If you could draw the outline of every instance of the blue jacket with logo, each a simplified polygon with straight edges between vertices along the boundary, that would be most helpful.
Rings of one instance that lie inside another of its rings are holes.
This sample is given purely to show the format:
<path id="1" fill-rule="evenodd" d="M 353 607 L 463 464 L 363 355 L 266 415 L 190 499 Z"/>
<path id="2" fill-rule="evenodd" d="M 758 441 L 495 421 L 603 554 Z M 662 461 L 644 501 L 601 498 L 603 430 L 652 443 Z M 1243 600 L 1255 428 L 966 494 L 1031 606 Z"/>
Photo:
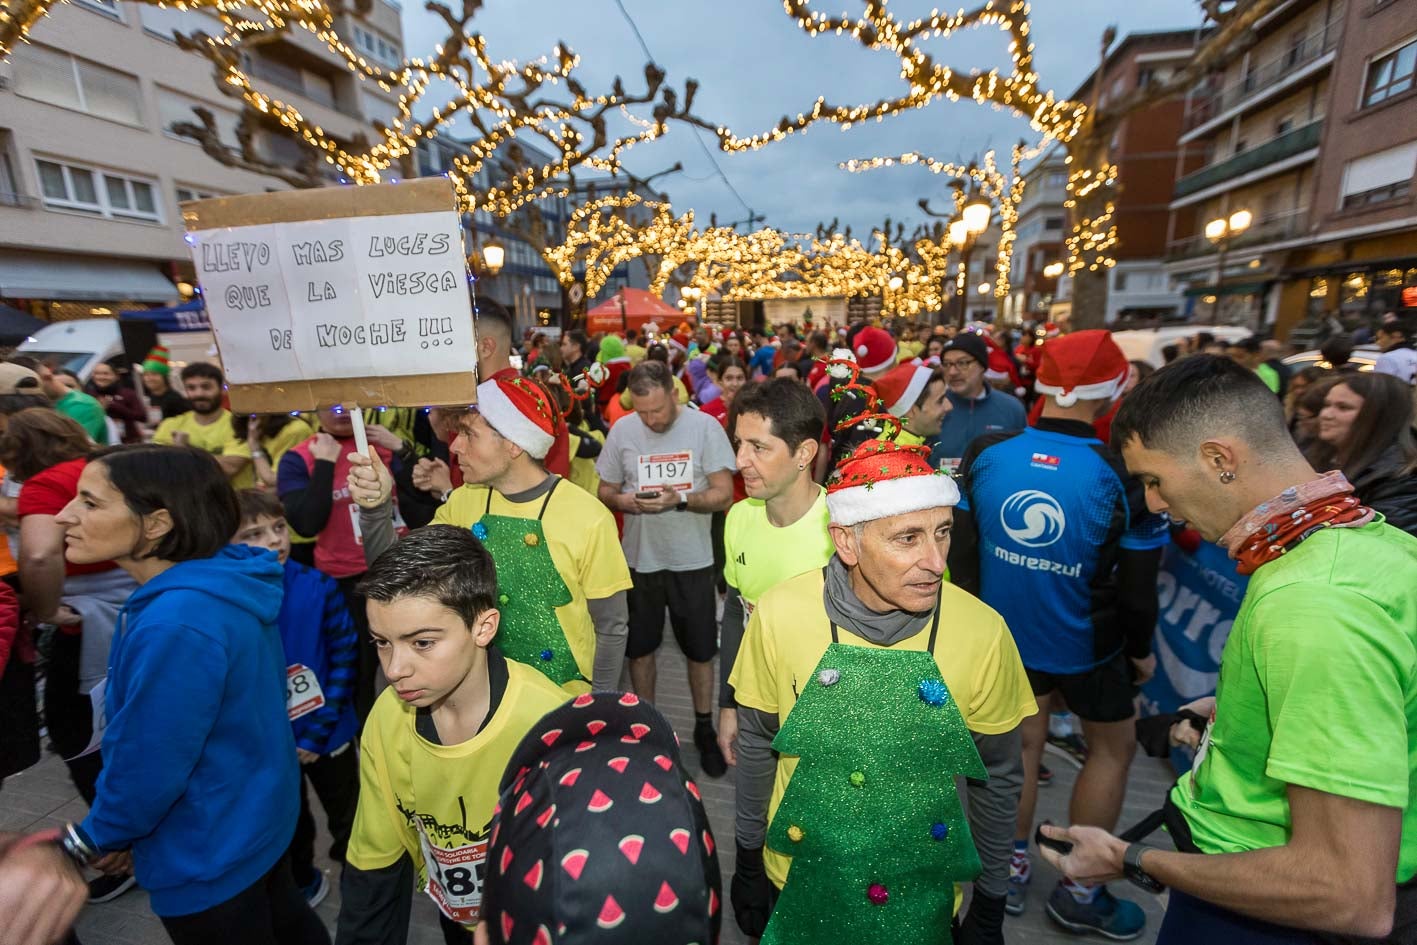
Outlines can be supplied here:
<path id="1" fill-rule="evenodd" d="M 931 465 L 938 469 L 945 460 L 956 461 L 963 457 L 973 441 L 985 434 L 1020 431 L 1027 423 L 1027 413 L 1021 401 L 1009 394 L 986 386 L 983 396 L 977 399 L 967 399 L 951 391 L 946 392 L 952 408 L 945 416 L 930 456 Z"/>
<path id="2" fill-rule="evenodd" d="M 1080 674 L 1106 663 L 1123 650 L 1134 658 L 1148 655 L 1156 618 L 1156 575 L 1160 550 L 1169 540 L 1166 517 L 1147 513 L 1141 485 L 1127 474 L 1120 458 L 1095 437 L 1091 425 L 1079 421 L 1047 419 L 1018 432 L 986 435 L 969 445 L 959 471 L 961 490 L 949 560 L 952 579 L 1001 613 L 1015 637 L 1024 665 L 1031 670 L 1056 674 Z"/>

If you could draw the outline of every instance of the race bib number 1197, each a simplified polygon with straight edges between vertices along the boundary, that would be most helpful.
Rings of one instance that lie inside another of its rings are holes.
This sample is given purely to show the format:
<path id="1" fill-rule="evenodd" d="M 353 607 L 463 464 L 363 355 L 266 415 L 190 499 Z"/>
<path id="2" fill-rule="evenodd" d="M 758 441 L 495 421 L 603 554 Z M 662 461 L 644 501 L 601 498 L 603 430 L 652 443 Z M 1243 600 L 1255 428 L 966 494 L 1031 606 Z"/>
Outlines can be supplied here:
<path id="1" fill-rule="evenodd" d="M 687 492 L 693 489 L 693 457 L 692 450 L 674 453 L 658 454 L 642 454 L 637 458 L 638 490 L 667 489 Z"/>

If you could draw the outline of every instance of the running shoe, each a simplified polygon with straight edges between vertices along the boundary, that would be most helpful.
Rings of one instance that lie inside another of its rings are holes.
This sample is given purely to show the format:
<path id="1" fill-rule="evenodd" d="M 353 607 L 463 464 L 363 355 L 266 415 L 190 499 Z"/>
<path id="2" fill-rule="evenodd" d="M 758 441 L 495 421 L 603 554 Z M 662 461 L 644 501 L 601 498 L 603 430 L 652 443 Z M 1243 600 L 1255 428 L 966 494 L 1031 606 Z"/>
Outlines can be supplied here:
<path id="1" fill-rule="evenodd" d="M 133 874 L 125 875 L 102 875 L 89 882 L 89 903 L 94 904 L 105 903 L 117 899 L 136 885 L 136 879 Z"/>
<path id="2" fill-rule="evenodd" d="M 1046 787 L 1051 785 L 1054 777 L 1053 773 L 1047 766 L 1040 764 L 1038 772 L 1037 782 L 1039 787 Z"/>
<path id="3" fill-rule="evenodd" d="M 1028 882 L 1015 874 L 1011 873 L 1008 885 L 1005 907 L 1005 912 L 1010 915 L 1018 916 L 1024 914 L 1026 903 L 1028 886 Z"/>
<path id="4" fill-rule="evenodd" d="M 1081 735 L 1076 733 L 1072 733 L 1066 736 L 1049 736 L 1045 748 L 1055 755 L 1062 758 L 1080 769 L 1086 761 L 1088 756 L 1088 749 L 1085 741 Z"/>
<path id="5" fill-rule="evenodd" d="M 1116 941 L 1128 941 L 1139 937 L 1145 926 L 1145 915 L 1140 906 L 1130 900 L 1118 899 L 1105 887 L 1100 887 L 1091 903 L 1080 903 L 1060 882 L 1051 893 L 1045 907 L 1047 915 L 1061 927 L 1075 934 L 1097 934 Z"/>

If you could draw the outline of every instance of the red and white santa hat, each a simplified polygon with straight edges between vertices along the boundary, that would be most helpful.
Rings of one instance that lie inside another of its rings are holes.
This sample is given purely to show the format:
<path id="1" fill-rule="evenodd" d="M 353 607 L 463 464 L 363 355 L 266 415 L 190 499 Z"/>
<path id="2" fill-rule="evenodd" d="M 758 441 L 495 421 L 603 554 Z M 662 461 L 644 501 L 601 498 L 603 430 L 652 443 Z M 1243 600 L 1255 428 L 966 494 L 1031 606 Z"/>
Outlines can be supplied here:
<path id="1" fill-rule="evenodd" d="M 532 381 L 519 377 L 508 380 L 492 378 L 479 384 L 477 388 L 477 410 L 495 431 L 520 447 L 538 461 L 546 456 L 555 440 L 556 416 L 545 392 Z"/>
<path id="2" fill-rule="evenodd" d="M 928 461 L 928 448 L 921 446 L 906 446 L 884 440 L 869 440 L 861 445 L 838 466 L 827 486 L 827 502 L 831 524 L 849 526 L 926 509 L 956 506 L 960 500 L 959 490 L 950 476 L 932 467 Z"/>
<path id="3" fill-rule="evenodd" d="M 853 342 L 856 359 L 862 372 L 869 375 L 881 373 L 896 364 L 898 354 L 895 339 L 885 330 L 868 325 L 857 333 Z"/>
<path id="4" fill-rule="evenodd" d="M 1050 339 L 1043 346 L 1035 387 L 1037 393 L 1055 398 L 1060 406 L 1070 407 L 1080 400 L 1115 400 L 1124 390 L 1130 368 L 1129 362 L 1108 331 L 1099 329 L 1080 331 Z"/>
<path id="5" fill-rule="evenodd" d="M 883 406 L 894 416 L 903 417 L 916 403 L 926 388 L 932 375 L 932 369 L 916 360 L 899 365 L 873 381 L 873 383 Z"/>

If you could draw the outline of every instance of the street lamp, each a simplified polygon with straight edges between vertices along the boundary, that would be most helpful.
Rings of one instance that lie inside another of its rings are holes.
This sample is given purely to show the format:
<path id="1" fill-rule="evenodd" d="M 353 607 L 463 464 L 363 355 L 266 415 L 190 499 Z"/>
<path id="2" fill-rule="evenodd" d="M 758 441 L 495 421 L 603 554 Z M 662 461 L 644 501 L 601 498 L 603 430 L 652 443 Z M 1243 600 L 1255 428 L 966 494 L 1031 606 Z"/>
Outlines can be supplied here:
<path id="1" fill-rule="evenodd" d="M 977 198 L 964 206 L 962 213 L 962 220 L 966 224 L 968 231 L 976 236 L 982 233 L 988 228 L 992 211 L 991 205 L 986 201 Z"/>
<path id="2" fill-rule="evenodd" d="M 1064 273 L 1065 265 L 1060 261 L 1056 261 L 1045 266 L 1042 270 L 1042 274 L 1045 278 L 1052 279 L 1056 279 Z"/>
<path id="3" fill-rule="evenodd" d="M 1230 216 L 1213 219 L 1206 224 L 1203 231 L 1206 238 L 1217 247 L 1217 265 L 1215 285 L 1215 301 L 1212 308 L 1213 323 L 1218 321 L 1221 295 L 1223 287 L 1225 257 L 1232 239 L 1246 231 L 1253 223 L 1253 215 L 1247 208 L 1234 211 Z"/>
<path id="4" fill-rule="evenodd" d="M 505 260 L 505 248 L 494 239 L 487 242 L 483 248 L 483 261 L 485 269 L 490 277 L 496 277 L 503 267 Z"/>

